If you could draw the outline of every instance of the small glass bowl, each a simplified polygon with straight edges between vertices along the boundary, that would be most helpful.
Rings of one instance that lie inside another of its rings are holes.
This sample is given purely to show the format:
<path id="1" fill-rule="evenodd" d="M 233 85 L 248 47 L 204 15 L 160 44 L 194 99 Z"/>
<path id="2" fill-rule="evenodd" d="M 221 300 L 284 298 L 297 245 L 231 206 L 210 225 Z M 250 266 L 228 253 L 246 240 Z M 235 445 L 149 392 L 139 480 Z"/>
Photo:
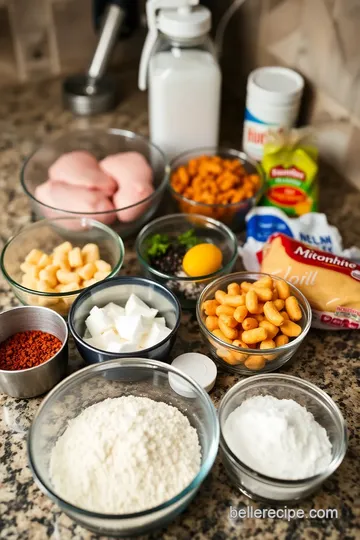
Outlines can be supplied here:
<path id="1" fill-rule="evenodd" d="M 259 202 L 264 190 L 264 176 L 261 166 L 243 152 L 233 149 L 218 147 L 205 147 L 203 148 L 196 148 L 182 153 L 175 157 L 170 163 L 171 170 L 169 180 L 169 189 L 181 212 L 192 214 L 201 214 L 218 220 L 224 223 L 235 231 L 239 231 L 245 228 L 245 218 L 247 213 Z M 248 174 L 257 174 L 260 179 L 260 187 L 254 196 L 238 203 L 220 204 L 207 204 L 194 201 L 185 197 L 173 189 L 171 185 L 171 175 L 180 165 L 186 165 L 192 159 L 202 155 L 217 156 L 226 159 L 238 159 L 242 164 Z"/>
<path id="2" fill-rule="evenodd" d="M 65 241 L 70 241 L 75 246 L 81 247 L 88 243 L 94 243 L 98 245 L 101 258 L 111 265 L 112 270 L 107 279 L 117 275 L 123 263 L 125 251 L 121 238 L 109 227 L 99 222 L 85 218 L 59 218 L 52 220 L 42 220 L 27 226 L 14 236 L 8 240 L 1 253 L 0 264 L 3 274 L 19 301 L 25 305 L 37 305 L 51 308 L 61 315 L 66 316 L 77 295 L 86 289 L 80 289 L 68 292 L 56 293 L 42 292 L 27 288 L 21 284 L 23 272 L 19 269 L 29 252 L 33 249 L 38 249 L 48 254 L 57 246 Z"/>
<path id="3" fill-rule="evenodd" d="M 166 188 L 169 172 L 169 167 L 162 151 L 146 138 L 129 131 L 117 129 L 86 128 L 76 130 L 48 140 L 25 161 L 21 173 L 21 183 L 25 193 L 29 198 L 32 209 L 39 218 L 76 217 L 91 218 L 110 225 L 118 234 L 124 238 L 137 232 L 155 213 L 160 203 Z M 63 154 L 76 150 L 84 150 L 90 152 L 98 159 L 120 152 L 137 152 L 144 156 L 149 163 L 153 171 L 154 192 L 144 200 L 130 206 L 104 212 L 74 212 L 49 206 L 36 198 L 35 193 L 36 187 L 48 180 L 48 168 Z M 138 218 L 130 222 L 120 222 L 117 218 L 117 211 L 136 208 L 141 208 Z"/>
<path id="4" fill-rule="evenodd" d="M 178 296 L 181 306 L 185 309 L 194 309 L 199 294 L 206 285 L 219 276 L 228 274 L 233 268 L 238 257 L 237 244 L 237 239 L 230 229 L 220 222 L 202 215 L 174 214 L 155 219 L 141 230 L 136 240 L 136 250 L 137 256 L 146 276 L 156 280 L 170 289 Z M 147 244 L 150 237 L 156 234 L 167 234 L 171 237 L 175 237 L 193 228 L 201 242 L 211 242 L 221 249 L 223 256 L 223 266 L 217 271 L 206 276 L 192 277 L 181 277 L 165 274 L 154 268 L 149 264 L 147 253 Z"/>
<path id="5" fill-rule="evenodd" d="M 147 534 L 151 530 L 164 527 L 186 508 L 194 497 L 211 469 L 218 451 L 219 441 L 219 426 L 216 411 L 207 393 L 191 378 L 171 366 L 158 361 L 137 358 L 119 359 L 90 366 L 75 373 L 56 386 L 43 401 L 32 424 L 28 438 L 28 458 L 32 473 L 41 490 L 64 512 L 72 519 L 84 527 L 103 536 L 120 536 L 124 537 Z M 178 408 L 188 419 L 190 423 L 197 431 L 201 448 L 201 467 L 198 474 L 186 488 L 171 499 L 158 506 L 136 513 L 119 515 L 98 513 L 81 508 L 64 499 L 54 490 L 49 473 L 49 464 L 52 448 L 71 420 L 80 414 L 85 408 L 109 398 L 115 398 L 128 395 L 146 397 Z M 188 398 L 179 395 L 172 389 L 169 379 L 174 375 L 181 379 L 182 383 L 191 388 L 194 397 Z"/>
<path id="6" fill-rule="evenodd" d="M 310 306 L 306 298 L 298 289 L 288 282 L 292 295 L 296 297 L 298 301 L 303 315 L 301 320 L 297 323 L 302 327 L 302 331 L 300 335 L 285 345 L 271 349 L 261 349 L 241 348 L 225 342 L 218 338 L 209 331 L 205 324 L 206 316 L 202 308 L 203 305 L 206 300 L 214 299 L 215 293 L 219 289 L 225 291 L 230 283 L 253 282 L 269 274 L 259 273 L 237 272 L 217 279 L 208 285 L 201 294 L 198 300 L 196 309 L 197 319 L 202 333 L 208 346 L 211 355 L 220 366 L 228 371 L 242 375 L 254 375 L 254 369 L 250 369 L 245 366 L 244 362 L 251 356 L 263 357 L 265 361 L 264 367 L 255 371 L 258 373 L 265 373 L 277 370 L 291 359 L 302 343 L 311 326 L 312 315 Z M 232 364 L 225 361 L 222 357 L 234 356 L 234 352 L 241 355 L 241 362 Z M 275 276 L 270 276 L 274 281 L 285 281 Z"/>
<path id="7" fill-rule="evenodd" d="M 228 391 L 220 402 L 218 413 L 220 425 L 220 446 L 222 458 L 226 471 L 230 479 L 240 491 L 249 497 L 268 504 L 281 503 L 293 503 L 306 497 L 318 489 L 325 480 L 332 475 L 342 462 L 346 452 L 348 439 L 345 422 L 339 409 L 333 400 L 323 391 L 313 384 L 302 379 L 290 375 L 274 374 L 268 375 L 264 374 L 245 379 L 239 382 Z M 254 470 L 238 459 L 229 447 L 224 436 L 224 425 L 229 415 L 247 399 L 261 395 L 269 395 L 281 399 L 291 399 L 303 406 L 312 413 L 315 419 L 326 431 L 332 446 L 332 460 L 327 469 L 315 476 L 299 480 L 285 480 L 275 479 L 264 475 Z"/>

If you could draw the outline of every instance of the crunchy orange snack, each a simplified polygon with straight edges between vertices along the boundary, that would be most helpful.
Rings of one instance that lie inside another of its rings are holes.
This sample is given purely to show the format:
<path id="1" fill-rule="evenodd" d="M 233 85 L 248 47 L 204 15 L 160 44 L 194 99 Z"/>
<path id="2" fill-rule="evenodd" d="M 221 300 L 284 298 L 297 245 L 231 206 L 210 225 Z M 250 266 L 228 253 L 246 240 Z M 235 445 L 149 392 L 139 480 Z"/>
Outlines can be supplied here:
<path id="1" fill-rule="evenodd" d="M 248 174 L 243 165 L 238 159 L 224 159 L 218 156 L 211 156 L 204 155 L 191 159 L 188 163 L 177 168 L 171 175 L 171 185 L 175 192 L 190 200 L 208 205 L 217 204 L 223 205 L 239 203 L 254 196 L 260 186 L 260 179 L 258 174 Z M 209 216 L 217 217 L 222 217 L 217 213 L 210 210 Z M 188 213 L 192 211 L 188 208 L 181 208 Z"/>
<path id="2" fill-rule="evenodd" d="M 269 276 L 264 276 L 257 281 L 253 282 L 232 283 L 228 285 L 227 292 L 218 289 L 215 293 L 215 299 L 209 299 L 203 303 L 202 308 L 206 315 L 205 324 L 207 328 L 212 334 L 226 343 L 231 343 L 237 347 L 264 350 L 274 349 L 274 354 L 251 355 L 246 353 L 218 347 L 214 341 L 213 345 L 216 349 L 216 354 L 226 362 L 232 365 L 244 363 L 247 368 L 253 370 L 260 370 L 269 362 L 277 358 L 276 348 L 287 344 L 292 338 L 296 338 L 302 331 L 302 326 L 293 321 L 301 321 L 303 314 L 296 297 L 291 295 L 290 286 L 283 280 L 274 280 Z M 280 300 L 276 298 L 278 294 L 282 294 L 281 304 L 276 305 Z M 280 313 L 278 307 L 285 308 Z M 261 315 L 260 320 L 256 319 L 259 315 Z"/>

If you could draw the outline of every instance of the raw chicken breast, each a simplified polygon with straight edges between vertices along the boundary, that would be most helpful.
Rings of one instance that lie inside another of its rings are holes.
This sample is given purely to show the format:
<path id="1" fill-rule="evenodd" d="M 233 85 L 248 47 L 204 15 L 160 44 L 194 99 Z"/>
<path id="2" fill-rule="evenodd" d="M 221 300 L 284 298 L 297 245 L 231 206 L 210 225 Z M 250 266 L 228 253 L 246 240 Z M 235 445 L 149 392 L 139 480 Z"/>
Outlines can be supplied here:
<path id="1" fill-rule="evenodd" d="M 98 163 L 103 172 L 112 177 L 117 183 L 120 188 L 126 187 L 130 184 L 134 190 L 141 190 L 141 186 L 145 184 L 151 185 L 153 181 L 153 175 L 152 170 L 145 157 L 141 154 L 137 152 L 125 152 L 121 153 L 110 155 Z"/>
<path id="2" fill-rule="evenodd" d="M 49 169 L 49 179 L 84 188 L 100 190 L 107 196 L 113 195 L 117 189 L 117 185 L 114 179 L 100 169 L 99 165 L 95 157 L 86 151 L 73 151 L 62 155 L 57 159 Z"/>
<path id="3" fill-rule="evenodd" d="M 35 192 L 35 196 L 40 202 L 59 209 L 69 211 L 75 214 L 84 212 L 89 213 L 86 217 L 97 220 L 105 224 L 112 224 L 116 218 L 116 214 L 97 214 L 97 212 L 107 212 L 115 209 L 111 201 L 105 196 L 103 192 L 60 182 L 49 180 L 36 188 Z M 52 211 L 51 209 L 45 209 L 44 214 L 48 217 L 59 217 L 59 212 Z"/>
<path id="4" fill-rule="evenodd" d="M 123 208 L 137 203 L 150 196 L 154 191 L 152 184 L 146 184 L 137 190 L 131 188 L 125 187 L 120 188 L 115 194 L 113 198 L 113 202 L 116 208 Z M 140 217 L 152 202 L 147 202 L 125 210 L 120 210 L 117 212 L 117 216 L 120 221 L 126 222 L 130 222 Z"/>
<path id="5" fill-rule="evenodd" d="M 153 184 L 153 175 L 152 170 L 145 157 L 141 154 L 137 152 L 124 152 L 108 156 L 99 163 L 101 169 L 110 176 L 117 182 L 119 188 L 113 197 L 113 201 L 116 208 L 123 208 L 138 203 L 151 195 L 154 191 Z M 129 222 L 138 218 L 148 207 L 149 203 L 144 203 L 134 208 L 118 211 L 117 216 L 120 221 Z"/>

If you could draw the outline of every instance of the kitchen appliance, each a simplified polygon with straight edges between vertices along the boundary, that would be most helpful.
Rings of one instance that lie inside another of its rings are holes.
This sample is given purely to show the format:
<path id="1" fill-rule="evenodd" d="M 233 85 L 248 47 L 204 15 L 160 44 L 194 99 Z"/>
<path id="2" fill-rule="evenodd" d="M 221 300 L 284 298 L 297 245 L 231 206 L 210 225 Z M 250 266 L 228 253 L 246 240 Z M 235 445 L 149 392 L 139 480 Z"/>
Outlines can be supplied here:
<path id="1" fill-rule="evenodd" d="M 87 73 L 71 76 L 64 81 L 63 88 L 63 98 L 65 107 L 70 109 L 74 114 L 87 116 L 107 111 L 115 106 L 117 99 L 117 89 L 113 78 L 105 73 L 114 46 L 118 39 L 128 37 L 137 26 L 138 16 L 138 5 L 137 0 L 97 0 L 93 1 L 94 22 L 97 29 L 103 20 L 102 27 L 98 43 Z"/>

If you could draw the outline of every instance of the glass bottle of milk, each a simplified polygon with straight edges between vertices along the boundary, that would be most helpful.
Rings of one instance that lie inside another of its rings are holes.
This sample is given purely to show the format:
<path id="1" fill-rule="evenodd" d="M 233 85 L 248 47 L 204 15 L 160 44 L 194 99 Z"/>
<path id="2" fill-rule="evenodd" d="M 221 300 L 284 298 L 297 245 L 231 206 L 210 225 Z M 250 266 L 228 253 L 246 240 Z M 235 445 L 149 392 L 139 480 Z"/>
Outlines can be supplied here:
<path id="1" fill-rule="evenodd" d="M 149 94 L 150 139 L 163 150 L 169 159 L 184 151 L 199 147 L 214 146 L 218 144 L 221 81 L 221 73 L 209 33 L 211 26 L 211 12 L 203 6 L 194 6 L 199 0 L 155 0 L 157 8 L 153 6 L 154 0 L 149 0 L 147 4 L 149 31 L 143 51 L 139 76 L 139 87 L 145 90 L 148 80 Z M 176 5 L 178 9 L 161 9 L 157 12 L 159 3 L 167 7 Z"/>

